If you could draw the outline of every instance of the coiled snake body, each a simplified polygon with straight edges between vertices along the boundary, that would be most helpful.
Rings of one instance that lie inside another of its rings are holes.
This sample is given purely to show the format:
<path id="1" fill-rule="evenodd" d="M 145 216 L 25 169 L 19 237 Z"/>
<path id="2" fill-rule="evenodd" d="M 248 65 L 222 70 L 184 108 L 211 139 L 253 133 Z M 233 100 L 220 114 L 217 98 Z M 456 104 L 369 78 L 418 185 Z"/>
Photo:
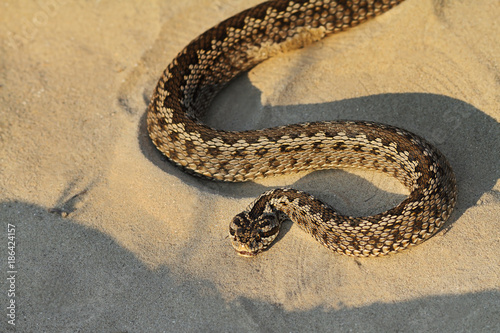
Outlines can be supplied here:
<path id="1" fill-rule="evenodd" d="M 249 256 L 260 252 L 269 246 L 278 233 L 282 220 L 287 217 L 298 224 L 326 247 L 339 253 L 356 256 L 378 256 L 397 251 L 425 240 L 438 231 L 450 214 L 456 202 L 456 182 L 452 169 L 443 155 L 427 141 L 403 129 L 371 122 L 341 121 L 306 123 L 267 129 L 236 132 L 213 129 L 199 122 L 198 118 L 206 109 L 217 92 L 233 78 L 274 54 L 301 47 L 328 34 L 344 30 L 388 10 L 404 0 L 279 0 L 266 2 L 231 17 L 196 38 L 176 57 L 164 72 L 158 83 L 149 106 L 147 121 L 149 134 L 156 147 L 171 161 L 190 173 L 222 181 L 246 181 L 261 177 L 316 169 L 355 167 L 381 171 L 398 178 L 410 191 L 409 197 L 396 207 L 374 216 L 362 217 L 343 216 L 326 204 L 304 192 L 291 189 L 274 189 L 263 194 L 243 212 L 237 215 L 230 224 L 230 235 L 233 245 L 239 254 Z"/>

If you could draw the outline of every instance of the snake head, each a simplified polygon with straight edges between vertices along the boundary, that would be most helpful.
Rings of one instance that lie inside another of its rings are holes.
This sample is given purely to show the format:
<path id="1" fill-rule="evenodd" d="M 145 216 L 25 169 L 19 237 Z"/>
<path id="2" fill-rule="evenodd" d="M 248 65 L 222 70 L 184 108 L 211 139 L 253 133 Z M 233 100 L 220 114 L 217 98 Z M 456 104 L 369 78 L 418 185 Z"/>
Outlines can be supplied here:
<path id="1" fill-rule="evenodd" d="M 249 257 L 254 256 L 268 248 L 277 236 L 279 232 L 280 224 L 279 218 L 274 213 L 264 213 L 256 219 L 251 219 L 248 212 L 242 212 L 234 217 L 229 227 L 229 231 L 232 244 L 239 255 Z"/>

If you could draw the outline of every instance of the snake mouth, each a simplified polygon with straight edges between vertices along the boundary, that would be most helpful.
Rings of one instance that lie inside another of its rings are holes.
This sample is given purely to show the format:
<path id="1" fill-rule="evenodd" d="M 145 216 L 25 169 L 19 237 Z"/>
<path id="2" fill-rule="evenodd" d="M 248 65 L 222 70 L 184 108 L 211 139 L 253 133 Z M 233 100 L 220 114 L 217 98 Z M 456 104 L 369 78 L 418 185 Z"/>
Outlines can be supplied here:
<path id="1" fill-rule="evenodd" d="M 261 251 L 256 251 L 251 249 L 253 248 L 246 243 L 244 243 L 240 242 L 233 239 L 232 242 L 233 247 L 237 254 L 244 257 L 253 257 Z"/>
<path id="2" fill-rule="evenodd" d="M 240 250 L 242 251 L 236 251 L 238 255 L 245 257 L 253 257 L 257 254 L 255 253 L 246 251 Z"/>

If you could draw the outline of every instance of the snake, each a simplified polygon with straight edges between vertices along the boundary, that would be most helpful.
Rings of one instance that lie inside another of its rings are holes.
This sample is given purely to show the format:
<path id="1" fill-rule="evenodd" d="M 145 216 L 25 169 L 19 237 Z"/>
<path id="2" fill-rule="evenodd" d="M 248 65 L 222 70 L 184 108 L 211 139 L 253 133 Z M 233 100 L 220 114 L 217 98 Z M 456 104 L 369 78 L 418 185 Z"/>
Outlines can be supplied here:
<path id="1" fill-rule="evenodd" d="M 382 172 L 399 180 L 409 191 L 409 195 L 397 206 L 375 215 L 358 217 L 343 215 L 326 203 L 302 191 L 289 188 L 277 188 L 266 191 L 232 219 L 228 228 L 231 243 L 238 255 L 252 257 L 268 249 L 275 240 L 284 221 L 290 220 L 298 225 L 320 243 L 335 253 L 358 257 L 379 256 L 397 252 L 420 243 L 434 235 L 443 225 L 450 215 L 456 203 L 457 189 L 455 175 L 445 156 L 432 144 L 416 134 L 395 126 L 366 121 L 337 120 L 322 122 L 310 122 L 256 130 L 234 131 L 216 129 L 203 123 L 202 119 L 216 94 L 234 78 L 272 56 L 309 45 L 331 34 L 351 28 L 400 4 L 404 0 L 276 0 L 262 3 L 228 18 L 195 38 L 178 54 L 163 72 L 152 95 L 147 112 L 147 129 L 152 142 L 167 159 L 187 173 L 216 181 L 243 182 L 265 177 L 315 170 L 341 168 L 359 168 Z"/>

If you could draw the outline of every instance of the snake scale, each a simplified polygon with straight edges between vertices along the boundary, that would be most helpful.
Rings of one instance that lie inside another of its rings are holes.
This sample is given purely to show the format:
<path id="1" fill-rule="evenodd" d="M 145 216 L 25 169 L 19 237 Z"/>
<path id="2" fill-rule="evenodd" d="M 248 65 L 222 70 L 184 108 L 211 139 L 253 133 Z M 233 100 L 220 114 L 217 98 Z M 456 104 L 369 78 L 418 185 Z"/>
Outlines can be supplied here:
<path id="1" fill-rule="evenodd" d="M 343 216 L 330 206 L 302 191 L 280 188 L 267 191 L 258 198 L 243 212 L 234 217 L 230 224 L 230 237 L 234 248 L 241 256 L 252 256 L 268 248 L 278 234 L 282 221 L 289 218 L 326 247 L 338 253 L 354 256 L 379 256 L 398 251 L 422 242 L 437 232 L 452 212 L 457 194 L 455 175 L 445 157 L 434 147 L 422 138 L 405 130 L 384 124 L 361 121 L 339 121 L 304 123 L 273 128 L 237 132 L 214 129 L 200 122 L 199 117 L 204 114 L 215 95 L 234 77 L 275 54 L 302 47 L 327 35 L 347 29 L 388 10 L 404 0 L 278 0 L 266 2 L 244 11 L 220 23 L 199 36 L 183 49 L 164 71 L 153 94 L 148 110 L 147 119 L 148 132 L 154 144 L 169 160 L 189 173 L 221 181 L 243 182 L 263 177 L 310 170 L 354 167 L 380 171 L 395 177 L 409 189 L 410 195 L 396 207 L 374 216 L 359 217 Z"/>

